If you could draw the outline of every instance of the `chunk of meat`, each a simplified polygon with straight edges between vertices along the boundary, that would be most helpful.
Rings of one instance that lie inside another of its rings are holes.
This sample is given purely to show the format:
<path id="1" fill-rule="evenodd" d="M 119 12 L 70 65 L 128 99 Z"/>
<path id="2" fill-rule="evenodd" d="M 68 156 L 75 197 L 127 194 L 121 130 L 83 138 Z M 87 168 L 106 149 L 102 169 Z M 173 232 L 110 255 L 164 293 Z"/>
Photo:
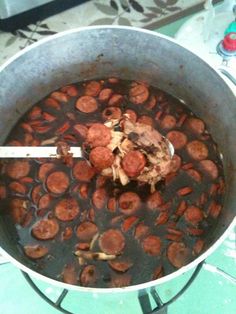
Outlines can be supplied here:
<path id="1" fill-rule="evenodd" d="M 99 82 L 95 81 L 91 81 L 86 84 L 84 94 L 87 96 L 98 96 L 98 95 L 100 92 L 101 88 L 101 84 Z"/>
<path id="2" fill-rule="evenodd" d="M 188 130 L 190 130 L 194 133 L 199 135 L 203 133 L 205 130 L 205 126 L 204 122 L 200 119 L 199 118 L 189 117 L 185 122 L 185 124 L 184 124 Z"/>
<path id="3" fill-rule="evenodd" d="M 8 186 L 11 191 L 15 193 L 25 195 L 27 191 L 26 185 L 23 184 L 17 181 L 13 181 L 8 185 L 10 186 Z"/>
<path id="4" fill-rule="evenodd" d="M 176 172 L 180 169 L 181 165 L 181 157 L 180 157 L 176 154 L 174 154 L 171 161 L 171 170 L 172 172 Z"/>
<path id="5" fill-rule="evenodd" d="M 75 108 L 84 113 L 90 113 L 94 112 L 98 109 L 98 105 L 96 99 L 94 97 L 90 96 L 81 96 L 76 102 Z"/>
<path id="6" fill-rule="evenodd" d="M 87 140 L 88 144 L 92 147 L 103 146 L 105 147 L 106 146 L 110 143 L 111 139 L 111 130 L 106 126 L 100 123 L 95 123 L 88 129 Z"/>
<path id="7" fill-rule="evenodd" d="M 109 266 L 114 270 L 120 272 L 125 272 L 133 266 L 133 263 L 131 261 L 122 259 L 117 259 L 109 261 L 108 262 Z"/>
<path id="8" fill-rule="evenodd" d="M 71 221 L 75 219 L 78 215 L 80 210 L 77 201 L 73 198 L 69 197 L 67 198 L 62 199 L 56 204 L 55 209 L 55 215 L 59 220 L 64 221 Z"/>
<path id="9" fill-rule="evenodd" d="M 119 94 L 113 94 L 109 100 L 108 102 L 108 106 L 120 106 L 122 103 L 124 98 L 123 95 Z"/>
<path id="10" fill-rule="evenodd" d="M 48 173 L 54 168 L 55 168 L 55 164 L 54 163 L 46 162 L 47 163 L 43 163 L 40 167 L 38 173 L 38 179 L 42 181 L 44 181 L 46 178 Z"/>
<path id="11" fill-rule="evenodd" d="M 155 192 L 149 195 L 147 201 L 147 205 L 149 209 L 154 210 L 161 209 L 159 208 L 163 203 L 163 199 L 159 191 L 155 191 Z"/>
<path id="12" fill-rule="evenodd" d="M 50 194 L 44 194 L 44 195 L 40 197 L 38 204 L 38 208 L 41 209 L 43 209 L 48 208 L 53 198 L 52 197 Z"/>
<path id="13" fill-rule="evenodd" d="M 200 161 L 206 159 L 207 159 L 208 155 L 208 149 L 206 145 L 203 142 L 196 140 L 189 142 L 186 147 L 186 149 L 190 157 L 195 160 Z"/>
<path id="14" fill-rule="evenodd" d="M 141 205 L 141 200 L 137 193 L 131 192 L 124 192 L 124 194 L 123 192 L 119 198 L 119 202 L 118 200 L 120 210 L 123 214 L 127 215 L 131 215 L 135 213 L 139 209 Z"/>
<path id="15" fill-rule="evenodd" d="M 127 175 L 130 177 L 135 177 L 139 175 L 142 171 L 144 168 L 146 164 L 146 159 L 144 155 L 140 151 L 136 150 L 135 150 L 127 153 L 122 160 L 122 167 Z"/>
<path id="16" fill-rule="evenodd" d="M 105 205 L 107 197 L 107 194 L 105 189 L 104 188 L 100 188 L 98 189 L 93 193 L 92 197 L 92 201 L 94 205 L 97 209 L 102 209 Z"/>
<path id="17" fill-rule="evenodd" d="M 107 102 L 109 100 L 113 93 L 113 90 L 109 88 L 104 88 L 106 89 L 102 89 L 99 94 L 99 98 L 98 96 L 99 101 L 103 103 L 103 102 Z"/>
<path id="18" fill-rule="evenodd" d="M 28 175 L 30 171 L 30 165 L 29 161 L 12 161 L 8 163 L 7 162 L 6 169 L 6 173 L 10 178 L 15 179 L 19 179 Z"/>
<path id="19" fill-rule="evenodd" d="M 128 218 L 124 219 L 124 221 L 121 228 L 123 232 L 127 232 L 128 231 L 138 222 L 139 218 L 136 216 L 129 216 Z"/>
<path id="20" fill-rule="evenodd" d="M 44 219 L 39 221 L 33 226 L 32 231 L 32 235 L 39 240 L 47 240 L 52 239 L 56 236 L 59 231 L 59 225 L 55 219 Z"/>
<path id="21" fill-rule="evenodd" d="M 144 252 L 152 256 L 155 256 L 160 255 L 161 251 L 161 241 L 160 237 L 153 235 L 149 235 L 142 241 L 142 245 Z"/>
<path id="22" fill-rule="evenodd" d="M 198 223 L 204 219 L 204 215 L 202 211 L 202 210 L 195 206 L 189 206 L 185 211 L 184 216 L 185 220 L 189 223 L 193 225 L 197 225 Z"/>
<path id="23" fill-rule="evenodd" d="M 192 179 L 199 183 L 201 182 L 202 178 L 200 174 L 197 170 L 193 169 L 188 169 L 186 172 Z"/>
<path id="24" fill-rule="evenodd" d="M 109 287 L 112 288 L 119 288 L 123 287 L 130 286 L 132 277 L 131 276 L 131 275 L 124 273 L 126 274 L 113 274 L 112 277 L 110 284 L 109 282 Z"/>
<path id="25" fill-rule="evenodd" d="M 78 124 L 78 123 L 74 125 L 73 128 L 76 133 L 80 135 L 81 138 L 85 139 L 87 137 L 88 129 L 85 125 L 81 124 Z"/>
<path id="26" fill-rule="evenodd" d="M 102 251 L 107 254 L 117 255 L 121 253 L 124 249 L 125 245 L 125 238 L 123 235 L 119 230 L 115 229 L 110 229 L 106 231 L 99 237 L 99 245 Z"/>
<path id="27" fill-rule="evenodd" d="M 166 130 L 169 129 L 173 129 L 176 125 L 176 118 L 172 115 L 166 114 L 168 115 L 165 115 L 163 119 L 161 121 L 161 128 L 166 129 Z"/>
<path id="28" fill-rule="evenodd" d="M 27 245 L 25 246 L 24 247 L 24 251 L 27 256 L 32 259 L 38 259 L 44 257 L 48 252 L 49 251 L 47 247 L 40 245 Z"/>
<path id="29" fill-rule="evenodd" d="M 135 237 L 136 239 L 140 239 L 147 235 L 149 235 L 147 234 L 151 231 L 150 230 L 149 226 L 145 225 L 144 222 L 139 223 L 136 227 L 135 232 Z"/>
<path id="30" fill-rule="evenodd" d="M 120 108 L 119 107 L 115 107 L 111 106 L 112 107 L 105 108 L 102 113 L 102 116 L 104 120 L 116 119 L 120 119 L 122 115 L 122 112 Z"/>
<path id="31" fill-rule="evenodd" d="M 167 256 L 169 260 L 169 261 L 174 267 L 179 268 L 183 267 L 185 265 L 190 261 L 191 257 L 191 253 L 190 249 L 186 247 L 186 245 L 182 242 L 173 242 L 168 246 L 167 251 Z"/>
<path id="32" fill-rule="evenodd" d="M 46 184 L 48 190 L 53 193 L 57 194 L 61 194 L 63 193 L 68 189 L 70 182 L 68 175 L 65 172 L 61 171 L 57 171 L 53 172 L 47 177 Z"/>
<path id="33" fill-rule="evenodd" d="M 201 160 L 199 163 L 200 169 L 204 172 L 211 178 L 214 180 L 217 178 L 219 174 L 218 169 L 218 168 L 215 163 L 211 160 Z"/>
<path id="34" fill-rule="evenodd" d="M 115 198 L 113 197 L 111 198 L 109 198 L 107 205 L 108 210 L 111 212 L 115 212 L 117 207 L 117 203 Z"/>
<path id="35" fill-rule="evenodd" d="M 136 105 L 138 105 L 142 104 L 147 100 L 149 96 L 149 92 L 148 88 L 144 85 L 140 84 L 136 84 L 138 85 L 131 87 L 131 89 L 129 91 L 129 98 L 132 103 Z"/>
<path id="36" fill-rule="evenodd" d="M 78 238 L 83 241 L 87 241 L 89 242 L 93 239 L 94 235 L 98 232 L 98 228 L 97 227 L 94 223 L 87 221 L 86 221 L 82 223 L 77 227 L 76 232 Z"/>
<path id="37" fill-rule="evenodd" d="M 145 124 L 148 125 L 153 126 L 154 123 L 152 118 L 151 117 L 146 115 L 143 115 L 139 117 L 137 121 L 139 123 Z"/>
<path id="38" fill-rule="evenodd" d="M 126 114 L 128 117 L 130 121 L 135 122 L 137 121 L 137 115 L 135 111 L 131 109 L 127 109 L 124 114 Z"/>
<path id="39" fill-rule="evenodd" d="M 109 148 L 103 147 L 96 147 L 92 149 L 89 156 L 89 159 L 91 163 L 96 169 L 101 170 L 111 167 L 114 161 L 114 156 L 112 152 Z"/>
<path id="40" fill-rule="evenodd" d="M 172 144 L 176 150 L 183 148 L 187 143 L 187 137 L 183 132 L 177 131 L 169 131 L 166 136 L 167 138 Z"/>
<path id="41" fill-rule="evenodd" d="M 75 266 L 71 264 L 66 264 L 64 268 L 62 274 L 62 278 L 63 282 L 67 283 L 68 284 L 76 285 L 77 283 L 77 275 L 76 271 Z"/>
<path id="42" fill-rule="evenodd" d="M 11 216 L 14 222 L 14 223 L 22 225 L 24 224 L 27 214 L 27 204 L 26 200 L 18 198 L 14 198 L 16 199 L 12 199 L 10 203 L 10 210 Z"/>
<path id="43" fill-rule="evenodd" d="M 80 181 L 86 182 L 90 182 L 92 178 L 93 178 L 95 174 L 95 170 L 94 168 L 90 166 L 88 162 L 84 160 L 81 160 L 77 162 L 73 168 L 73 174 L 74 178 Z"/>

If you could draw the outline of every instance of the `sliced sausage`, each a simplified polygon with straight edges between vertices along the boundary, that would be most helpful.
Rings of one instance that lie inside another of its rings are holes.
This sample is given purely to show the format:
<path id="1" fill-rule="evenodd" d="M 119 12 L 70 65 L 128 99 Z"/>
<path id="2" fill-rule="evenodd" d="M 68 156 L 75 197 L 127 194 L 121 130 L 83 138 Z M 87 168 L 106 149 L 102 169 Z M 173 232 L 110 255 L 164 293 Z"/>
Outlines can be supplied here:
<path id="1" fill-rule="evenodd" d="M 165 115 L 161 122 L 161 128 L 166 129 L 173 129 L 176 125 L 176 118 L 172 115 L 168 115 L 170 114 L 166 115 Z"/>
<path id="2" fill-rule="evenodd" d="M 32 231 L 32 235 L 39 240 L 46 240 L 53 239 L 59 231 L 59 226 L 56 220 L 54 219 L 44 219 L 39 221 L 33 226 Z"/>
<path id="3" fill-rule="evenodd" d="M 89 182 L 90 182 L 93 177 L 94 177 L 95 173 L 95 172 L 94 168 L 89 165 L 87 161 L 81 160 L 77 162 L 73 168 L 73 174 L 74 178 L 80 181 Z"/>
<path id="4" fill-rule="evenodd" d="M 202 210 L 195 206 L 189 206 L 185 211 L 184 216 L 185 220 L 189 223 L 193 225 L 197 225 L 198 223 L 204 219 L 204 215 L 202 211 Z"/>
<path id="5" fill-rule="evenodd" d="M 87 96 L 98 96 L 98 95 L 100 92 L 101 88 L 101 84 L 99 82 L 95 81 L 91 81 L 86 84 L 84 94 Z"/>
<path id="6" fill-rule="evenodd" d="M 75 124 L 73 127 L 73 128 L 77 134 L 78 133 L 84 140 L 87 137 L 88 129 L 85 125 L 81 124 Z"/>
<path id="7" fill-rule="evenodd" d="M 93 265 L 89 265 L 85 266 L 80 275 L 80 282 L 82 286 L 93 286 L 95 285 L 98 278 L 98 273 L 97 275 L 96 267 Z"/>
<path id="8" fill-rule="evenodd" d="M 30 163 L 27 161 L 10 161 L 6 166 L 6 173 L 10 178 L 15 179 L 19 179 L 28 175 L 30 171 Z"/>
<path id="9" fill-rule="evenodd" d="M 175 149 L 180 149 L 184 147 L 187 143 L 187 137 L 183 132 L 177 131 L 171 131 L 169 132 L 168 132 L 167 136 L 166 136 L 170 142 L 171 142 Z"/>
<path id="10" fill-rule="evenodd" d="M 178 190 L 177 193 L 179 196 L 184 196 L 189 194 L 193 192 L 193 191 L 192 187 L 187 186 L 185 187 L 184 187 Z"/>
<path id="11" fill-rule="evenodd" d="M 214 201 L 212 201 L 209 206 L 208 208 L 209 214 L 212 217 L 216 219 L 219 215 L 222 209 L 222 205 L 217 203 Z"/>
<path id="12" fill-rule="evenodd" d="M 59 102 L 57 100 L 50 97 L 46 99 L 45 98 L 44 104 L 45 102 L 45 105 L 54 109 L 59 110 L 61 109 Z"/>
<path id="13" fill-rule="evenodd" d="M 61 88 L 61 91 L 72 97 L 78 96 L 78 90 L 76 86 L 72 85 L 67 85 L 69 86 L 65 86 Z"/>
<path id="14" fill-rule="evenodd" d="M 111 197 L 113 198 L 109 198 L 107 205 L 108 210 L 111 212 L 115 212 L 117 207 L 117 203 L 115 197 Z"/>
<path id="15" fill-rule="evenodd" d="M 152 280 L 155 280 L 159 278 L 163 277 L 164 271 L 162 266 L 161 265 L 156 268 L 155 269 L 153 273 Z"/>
<path id="16" fill-rule="evenodd" d="M 37 185 L 32 189 L 31 196 L 32 200 L 35 205 L 37 205 L 41 196 L 42 192 L 42 187 L 41 185 Z"/>
<path id="17" fill-rule="evenodd" d="M 149 209 L 154 210 L 159 209 L 159 206 L 163 204 L 163 199 L 160 193 L 161 192 L 155 191 L 154 193 L 150 194 L 147 200 L 147 205 Z"/>
<path id="18" fill-rule="evenodd" d="M 149 235 L 142 241 L 142 245 L 143 249 L 148 255 L 155 256 L 160 255 L 161 251 L 161 239 L 157 236 L 153 235 Z"/>
<path id="19" fill-rule="evenodd" d="M 137 121 L 137 115 L 135 111 L 130 109 L 127 109 L 125 112 L 125 113 L 128 117 L 130 121 L 135 122 Z"/>
<path id="20" fill-rule="evenodd" d="M 46 182 L 47 189 L 51 192 L 57 194 L 61 194 L 65 192 L 68 189 L 70 182 L 68 175 L 62 171 L 55 171 L 48 176 Z"/>
<path id="21" fill-rule="evenodd" d="M 160 213 L 159 214 L 155 221 L 155 225 L 162 225 L 166 223 L 168 221 L 169 217 L 169 213 L 165 211 L 164 211 Z"/>
<path id="22" fill-rule="evenodd" d="M 42 181 L 44 181 L 46 179 L 47 175 L 55 166 L 55 164 L 54 163 L 46 162 L 48 163 L 43 163 L 40 167 L 38 173 L 38 179 Z"/>
<path id="23" fill-rule="evenodd" d="M 129 98 L 132 103 L 136 105 L 142 104 L 147 100 L 149 96 L 149 92 L 148 88 L 144 85 L 138 84 L 138 85 L 131 87 L 131 89 L 129 91 Z"/>
<path id="24" fill-rule="evenodd" d="M 17 181 L 13 181 L 9 184 L 8 188 L 9 186 L 9 189 L 15 193 L 25 195 L 27 191 L 27 189 L 25 185 Z"/>
<path id="25" fill-rule="evenodd" d="M 81 96 L 76 102 L 75 108 L 84 113 L 91 113 L 97 110 L 98 109 L 98 105 L 96 99 L 91 96 Z"/>
<path id="26" fill-rule="evenodd" d="M 219 171 L 218 173 L 218 169 L 215 163 L 211 160 L 201 160 L 199 163 L 200 169 L 202 169 L 208 176 L 214 180 L 218 177 Z"/>
<path id="27" fill-rule="evenodd" d="M 200 239 L 197 239 L 193 247 L 193 251 L 196 255 L 200 254 L 203 249 L 205 243 L 204 240 Z"/>
<path id="28" fill-rule="evenodd" d="M 108 102 L 108 106 L 120 106 L 122 104 L 123 100 L 123 96 L 119 94 L 113 94 L 109 100 Z"/>
<path id="29" fill-rule="evenodd" d="M 68 284 L 76 285 L 77 283 L 77 275 L 76 270 L 74 265 L 70 264 L 66 265 L 65 266 L 62 273 L 62 278 L 63 282 L 67 283 Z"/>
<path id="30" fill-rule="evenodd" d="M 104 188 L 100 188 L 98 189 L 93 193 L 92 197 L 92 201 L 93 203 L 96 208 L 101 209 L 104 207 L 106 202 L 107 196 L 106 190 Z"/>
<path id="31" fill-rule="evenodd" d="M 116 119 L 120 119 L 122 115 L 122 112 L 120 108 L 119 107 L 115 107 L 111 106 L 112 107 L 105 108 L 102 113 L 102 116 L 104 120 Z"/>
<path id="32" fill-rule="evenodd" d="M 112 152 L 109 148 L 103 147 L 96 147 L 92 149 L 89 155 L 89 159 L 91 163 L 96 169 L 101 170 L 111 167 L 113 163 L 115 158 Z"/>
<path id="33" fill-rule="evenodd" d="M 128 231 L 136 224 L 139 219 L 138 217 L 134 216 L 129 216 L 128 218 L 124 219 L 124 223 L 123 221 L 121 228 L 123 232 L 127 232 Z"/>
<path id="34" fill-rule="evenodd" d="M 49 194 L 44 194 L 44 195 L 40 197 L 38 204 L 38 208 L 41 209 L 43 209 L 48 208 L 52 200 L 52 196 Z"/>
<path id="35" fill-rule="evenodd" d="M 171 170 L 172 172 L 176 172 L 180 169 L 181 165 L 181 161 L 182 162 L 180 157 L 178 155 L 174 154 L 171 161 Z"/>
<path id="36" fill-rule="evenodd" d="M 64 93 L 59 91 L 54 91 L 56 92 L 52 92 L 50 96 L 51 97 L 54 99 L 55 99 L 60 102 L 68 102 L 69 98 L 69 96 Z"/>
<path id="37" fill-rule="evenodd" d="M 28 118 L 31 120 L 36 120 L 41 118 L 42 110 L 43 109 L 38 106 L 34 106 L 31 110 L 28 115 Z"/>
<path id="38" fill-rule="evenodd" d="M 72 237 L 73 233 L 73 231 L 71 227 L 66 227 L 64 231 L 62 232 L 61 237 L 62 241 L 67 240 L 68 240 Z"/>
<path id="39" fill-rule="evenodd" d="M 81 198 L 83 199 L 87 199 L 88 197 L 89 189 L 89 185 L 86 183 L 82 183 L 84 184 L 80 184 L 79 189 L 79 193 Z"/>
<path id="40" fill-rule="evenodd" d="M 151 94 L 145 106 L 146 109 L 148 110 L 152 110 L 156 105 L 157 101 L 156 96 L 152 94 L 152 96 Z"/>
<path id="41" fill-rule="evenodd" d="M 126 215 L 131 215 L 135 213 L 140 207 L 141 205 L 141 200 L 137 193 L 131 192 L 123 192 L 119 198 L 119 207 L 121 212 Z"/>
<path id="42" fill-rule="evenodd" d="M 101 175 L 97 177 L 96 180 L 96 188 L 99 188 L 104 187 L 107 181 L 107 178 Z"/>
<path id="43" fill-rule="evenodd" d="M 130 177 L 135 177 L 139 175 L 142 171 L 144 168 L 146 164 L 146 159 L 144 155 L 139 151 L 131 151 L 127 153 L 122 160 L 122 166 L 126 174 Z"/>
<path id="44" fill-rule="evenodd" d="M 185 126 L 194 133 L 199 135 L 203 133 L 205 130 L 205 126 L 204 122 L 200 119 L 199 118 L 189 117 L 185 122 Z"/>
<path id="45" fill-rule="evenodd" d="M 66 221 L 70 221 L 74 220 L 77 215 L 78 215 L 80 210 L 77 201 L 73 198 L 70 197 L 63 199 L 58 202 L 55 207 L 55 215 L 59 220 Z"/>
<path id="46" fill-rule="evenodd" d="M 98 228 L 97 227 L 94 223 L 87 221 L 86 221 L 82 223 L 77 227 L 76 232 L 78 238 L 83 241 L 87 241 L 89 242 L 93 239 L 94 235 L 98 232 Z"/>
<path id="47" fill-rule="evenodd" d="M 202 178 L 200 174 L 197 170 L 193 169 L 188 169 L 186 172 L 192 179 L 199 183 L 201 182 Z"/>
<path id="48" fill-rule="evenodd" d="M 111 139 L 111 130 L 106 126 L 100 123 L 95 123 L 88 129 L 87 139 L 88 145 L 89 143 L 91 147 L 104 146 L 104 147 L 108 145 L 110 143 Z"/>
<path id="49" fill-rule="evenodd" d="M 131 279 L 132 279 L 131 275 L 124 273 L 126 274 L 113 274 L 112 277 L 110 284 L 109 282 L 109 287 L 112 288 L 114 287 L 115 288 L 127 287 L 128 286 L 131 284 Z"/>
<path id="50" fill-rule="evenodd" d="M 14 222 L 14 223 L 22 225 L 24 223 L 27 213 L 27 209 L 26 200 L 17 198 L 12 200 L 11 199 L 10 206 L 10 210 L 12 218 Z"/>
<path id="51" fill-rule="evenodd" d="M 131 261 L 122 259 L 117 259 L 109 261 L 108 262 L 109 266 L 114 270 L 120 272 L 125 272 L 133 266 L 133 263 Z"/>
<path id="52" fill-rule="evenodd" d="M 24 251 L 26 255 L 32 259 L 38 259 L 44 257 L 48 252 L 49 251 L 47 247 L 40 245 L 26 245 L 28 246 L 24 246 Z"/>
<path id="53" fill-rule="evenodd" d="M 196 140 L 189 142 L 186 147 L 186 149 L 188 153 L 191 158 L 198 161 L 206 159 L 208 156 L 208 149 L 206 145 L 203 142 Z"/>
<path id="54" fill-rule="evenodd" d="M 180 268 L 185 265 L 190 261 L 191 255 L 190 249 L 186 247 L 186 245 L 182 242 L 174 242 L 170 244 L 167 249 L 167 256 L 169 261 L 174 267 L 179 268 Z"/>
<path id="55" fill-rule="evenodd" d="M 104 88 L 106 89 L 102 89 L 100 92 L 98 97 L 99 101 L 103 103 L 103 102 L 107 102 L 109 100 L 113 93 L 113 90 L 109 88 Z"/>
<path id="56" fill-rule="evenodd" d="M 112 84 L 116 84 L 119 83 L 119 79 L 114 77 L 111 78 L 110 79 L 109 77 L 108 82 Z"/>
<path id="57" fill-rule="evenodd" d="M 143 115 L 139 117 L 137 121 L 139 123 L 148 125 L 153 126 L 153 122 L 154 123 L 152 118 L 151 117 L 146 115 Z"/>
<path id="58" fill-rule="evenodd" d="M 125 239 L 123 235 L 119 230 L 115 229 L 110 229 L 106 231 L 99 237 L 99 245 L 102 251 L 107 254 L 117 255 L 121 253 L 124 249 L 125 245 Z"/>
<path id="59" fill-rule="evenodd" d="M 5 186 L 4 185 L 0 185 L 0 200 L 5 199 L 7 194 L 7 191 Z"/>

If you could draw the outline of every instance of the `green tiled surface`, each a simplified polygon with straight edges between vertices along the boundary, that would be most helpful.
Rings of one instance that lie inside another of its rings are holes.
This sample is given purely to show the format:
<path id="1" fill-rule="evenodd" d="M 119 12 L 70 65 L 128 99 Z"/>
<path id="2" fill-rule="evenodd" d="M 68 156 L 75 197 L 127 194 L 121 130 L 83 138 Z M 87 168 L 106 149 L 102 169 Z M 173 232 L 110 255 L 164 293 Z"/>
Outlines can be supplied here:
<path id="1" fill-rule="evenodd" d="M 225 278 L 221 275 L 202 269 L 195 281 L 185 293 L 169 307 L 168 314 L 236 314 L 236 284 Z M 9 263 L 0 266 L 0 314 L 59 314 L 60 312 L 49 305 L 37 295 L 28 284 L 19 270 Z M 138 303 L 136 293 L 109 295 L 94 295 L 83 293 L 73 292 L 69 292 L 62 305 L 69 310 L 77 314 L 89 314 L 93 313 L 100 314 L 141 314 L 142 312 Z M 230 237 L 207 259 L 207 262 L 220 268 L 231 275 L 236 277 L 236 258 L 235 233 L 232 233 Z M 164 301 L 169 299 L 175 294 L 191 275 L 191 271 L 159 287 L 158 291 Z M 62 289 L 54 287 L 39 281 L 35 281 L 38 285 L 52 300 L 56 300 L 61 293 Z M 173 36 L 178 29 L 187 18 L 161 28 L 157 31 L 167 35 Z"/>

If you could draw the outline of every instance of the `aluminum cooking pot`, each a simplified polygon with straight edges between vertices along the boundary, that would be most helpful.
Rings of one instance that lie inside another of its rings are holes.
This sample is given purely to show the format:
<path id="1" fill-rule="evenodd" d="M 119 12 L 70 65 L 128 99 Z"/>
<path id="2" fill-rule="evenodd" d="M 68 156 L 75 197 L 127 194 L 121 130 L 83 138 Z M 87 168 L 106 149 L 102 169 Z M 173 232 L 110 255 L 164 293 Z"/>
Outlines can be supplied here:
<path id="1" fill-rule="evenodd" d="M 226 181 L 226 192 L 224 206 L 216 227 L 206 238 L 206 251 L 192 262 L 178 270 L 168 275 L 156 280 L 134 286 L 123 288 L 88 288 L 70 285 L 51 279 L 32 270 L 28 260 L 20 251 L 16 231 L 10 223 L 7 216 L 0 215 L 0 239 L 1 253 L 18 267 L 30 274 L 50 283 L 69 289 L 94 292 L 131 291 L 148 288 L 167 281 L 194 267 L 215 250 L 228 234 L 235 222 L 236 208 L 236 147 L 235 143 L 236 129 L 236 102 L 234 94 L 219 74 L 200 58 L 177 43 L 172 39 L 150 31 L 128 27 L 104 26 L 82 28 L 61 33 L 38 42 L 19 53 L 0 68 L 0 123 L 1 145 L 11 129 L 19 118 L 35 103 L 52 91 L 60 87 L 77 81 L 114 76 L 124 79 L 145 81 L 185 101 L 197 115 L 207 123 L 210 132 L 217 143 L 222 154 Z"/>

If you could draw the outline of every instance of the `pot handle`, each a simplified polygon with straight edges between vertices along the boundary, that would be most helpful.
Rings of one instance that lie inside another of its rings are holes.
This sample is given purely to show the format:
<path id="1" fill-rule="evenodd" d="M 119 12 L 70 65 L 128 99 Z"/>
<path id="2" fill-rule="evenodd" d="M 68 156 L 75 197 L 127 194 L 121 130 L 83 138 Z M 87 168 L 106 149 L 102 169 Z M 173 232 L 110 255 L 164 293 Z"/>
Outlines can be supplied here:
<path id="1" fill-rule="evenodd" d="M 223 65 L 219 67 L 218 70 L 224 75 L 236 86 L 236 71 L 231 68 L 230 68 L 226 66 Z"/>

